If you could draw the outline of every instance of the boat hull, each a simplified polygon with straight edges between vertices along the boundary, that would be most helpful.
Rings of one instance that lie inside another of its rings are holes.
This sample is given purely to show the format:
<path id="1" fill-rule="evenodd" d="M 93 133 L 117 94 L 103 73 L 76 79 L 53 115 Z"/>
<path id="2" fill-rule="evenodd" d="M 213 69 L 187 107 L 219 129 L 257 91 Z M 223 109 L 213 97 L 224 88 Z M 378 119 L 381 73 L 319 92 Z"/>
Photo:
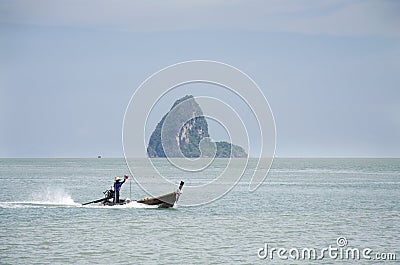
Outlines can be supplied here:
<path id="1" fill-rule="evenodd" d="M 159 206 L 156 208 L 169 208 L 173 207 L 176 202 L 177 198 L 177 192 L 173 192 L 168 194 L 167 194 L 157 197 L 147 197 L 136 201 L 137 203 L 146 204 L 144 205 Z M 125 205 L 134 201 L 130 200 L 120 200 L 120 202 L 119 203 L 115 203 L 111 200 L 105 200 L 100 203 L 105 206 L 110 206 Z"/>
<path id="2" fill-rule="evenodd" d="M 144 198 L 136 202 L 141 203 L 148 205 L 159 205 L 159 208 L 168 208 L 173 207 L 173 206 L 177 200 L 177 192 L 173 192 L 168 194 L 167 194 L 157 197 L 148 198 Z"/>

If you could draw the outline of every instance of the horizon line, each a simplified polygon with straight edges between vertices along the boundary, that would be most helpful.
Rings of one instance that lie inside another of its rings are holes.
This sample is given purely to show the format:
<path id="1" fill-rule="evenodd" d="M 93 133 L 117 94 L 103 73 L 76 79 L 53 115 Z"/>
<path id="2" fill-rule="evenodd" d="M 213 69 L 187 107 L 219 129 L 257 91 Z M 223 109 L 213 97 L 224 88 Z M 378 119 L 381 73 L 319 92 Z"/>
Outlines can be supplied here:
<path id="1" fill-rule="evenodd" d="M 400 157 L 390 156 L 276 156 L 272 159 L 400 159 Z M 68 156 L 62 157 L 47 157 L 43 156 L 31 157 L 26 157 L 23 156 L 19 157 L 0 157 L 0 159 L 100 159 L 126 159 L 126 157 L 120 156 L 105 156 L 107 157 L 101 156 L 100 158 L 96 156 L 88 156 L 66 157 Z M 148 158 L 150 157 L 130 157 L 133 159 L 141 159 Z M 163 159 L 167 157 L 158 157 L 156 158 L 150 158 L 153 159 Z M 259 157 L 247 157 L 250 159 L 256 159 Z M 232 159 L 243 159 L 245 158 L 240 158 L 232 157 Z M 271 157 L 263 157 L 260 159 L 268 159 Z M 216 159 L 227 159 L 229 158 L 222 158 L 216 157 Z"/>

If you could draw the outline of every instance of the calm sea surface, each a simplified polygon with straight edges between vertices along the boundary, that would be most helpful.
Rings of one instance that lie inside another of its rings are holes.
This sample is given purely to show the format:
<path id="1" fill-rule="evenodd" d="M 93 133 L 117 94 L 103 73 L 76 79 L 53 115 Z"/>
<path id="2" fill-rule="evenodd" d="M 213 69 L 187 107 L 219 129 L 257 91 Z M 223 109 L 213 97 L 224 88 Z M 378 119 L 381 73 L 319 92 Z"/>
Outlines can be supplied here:
<path id="1" fill-rule="evenodd" d="M 268 244 L 269 248 L 299 249 L 312 248 L 319 250 L 330 246 L 338 248 L 337 239 L 344 236 L 348 244 L 342 248 L 372 249 L 372 253 L 395 253 L 397 260 L 388 263 L 398 263 L 400 259 L 400 159 L 276 159 L 266 180 L 255 192 L 248 192 L 249 177 L 245 175 L 233 190 L 217 201 L 198 207 L 187 207 L 179 206 L 173 209 L 126 208 L 80 206 L 81 203 L 101 198 L 102 192 L 111 186 L 114 176 L 130 173 L 123 159 L 0 159 L 0 264 L 299 264 L 349 264 L 375 264 L 377 261 L 335 259 L 326 255 L 323 260 L 296 260 L 286 252 L 287 261 L 280 258 L 276 254 L 264 260 L 258 257 L 259 249 Z M 133 180 L 124 184 L 121 193 L 121 197 L 140 198 L 147 195 Z M 183 174 L 176 179 L 184 179 L 188 185 L 201 182 L 201 178 L 193 179 Z M 168 171 L 170 166 L 167 161 L 159 160 L 158 164 Z M 184 188 L 181 200 L 189 197 Z"/>

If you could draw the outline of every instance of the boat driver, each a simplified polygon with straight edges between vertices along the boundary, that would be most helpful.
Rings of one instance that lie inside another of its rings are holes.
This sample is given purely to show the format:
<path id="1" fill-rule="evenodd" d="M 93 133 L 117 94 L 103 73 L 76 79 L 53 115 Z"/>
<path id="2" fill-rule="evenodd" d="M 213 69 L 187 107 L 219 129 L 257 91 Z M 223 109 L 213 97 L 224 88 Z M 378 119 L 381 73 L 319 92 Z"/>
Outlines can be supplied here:
<path id="1" fill-rule="evenodd" d="M 114 198 L 113 202 L 115 203 L 119 203 L 120 201 L 119 196 L 119 192 L 123 183 L 128 179 L 128 176 L 126 175 L 125 174 L 123 182 L 122 179 L 119 177 L 115 177 L 114 180 L 114 189 L 115 193 L 114 194 Z"/>

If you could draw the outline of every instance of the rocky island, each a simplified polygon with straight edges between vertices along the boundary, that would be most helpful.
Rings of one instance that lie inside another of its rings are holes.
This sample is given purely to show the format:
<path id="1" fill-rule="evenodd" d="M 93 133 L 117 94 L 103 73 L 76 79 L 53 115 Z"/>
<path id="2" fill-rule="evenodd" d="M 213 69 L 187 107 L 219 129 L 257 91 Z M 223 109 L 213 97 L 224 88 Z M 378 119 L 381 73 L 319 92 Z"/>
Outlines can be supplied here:
<path id="1" fill-rule="evenodd" d="M 189 158 L 207 157 L 214 156 L 220 158 L 224 158 L 233 157 L 238 158 L 247 157 L 246 151 L 240 146 L 223 141 L 219 142 L 212 142 L 208 130 L 208 124 L 206 119 L 203 115 L 202 110 L 192 95 L 187 95 L 174 103 L 169 112 L 165 114 L 152 133 L 148 143 L 147 152 L 148 156 L 152 158 L 161 157 L 179 157 L 183 156 Z"/>

